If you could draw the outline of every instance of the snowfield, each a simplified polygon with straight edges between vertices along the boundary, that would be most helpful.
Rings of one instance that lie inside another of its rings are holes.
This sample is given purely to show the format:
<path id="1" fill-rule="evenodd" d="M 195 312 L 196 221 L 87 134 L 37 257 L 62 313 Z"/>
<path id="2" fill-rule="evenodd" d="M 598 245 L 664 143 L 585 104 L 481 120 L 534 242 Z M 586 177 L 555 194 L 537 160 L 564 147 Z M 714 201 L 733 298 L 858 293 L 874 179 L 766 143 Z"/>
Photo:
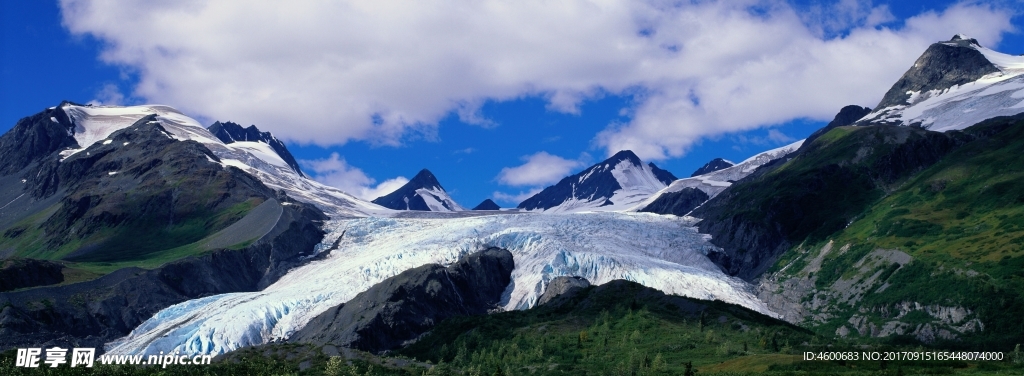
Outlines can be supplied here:
<path id="1" fill-rule="evenodd" d="M 717 299 L 778 317 L 753 295 L 744 281 L 726 275 L 706 257 L 706 253 L 719 251 L 694 226 L 695 218 L 638 213 L 510 214 L 471 216 L 463 215 L 440 219 L 433 213 L 424 217 L 387 218 L 373 217 L 331 222 L 332 230 L 321 244 L 332 244 L 340 238 L 339 246 L 322 259 L 294 269 L 263 291 L 220 295 L 189 301 L 164 309 L 123 338 L 106 345 L 107 351 L 116 354 L 153 354 L 177 351 L 188 354 L 219 354 L 243 347 L 287 338 L 321 312 L 351 299 L 374 284 L 408 269 L 430 263 L 450 264 L 466 254 L 494 245 L 512 251 L 516 265 L 500 305 L 505 309 L 525 309 L 533 306 L 551 279 L 560 276 L 581 276 L 598 285 L 617 279 L 627 279 L 669 293 L 704 299 Z"/>

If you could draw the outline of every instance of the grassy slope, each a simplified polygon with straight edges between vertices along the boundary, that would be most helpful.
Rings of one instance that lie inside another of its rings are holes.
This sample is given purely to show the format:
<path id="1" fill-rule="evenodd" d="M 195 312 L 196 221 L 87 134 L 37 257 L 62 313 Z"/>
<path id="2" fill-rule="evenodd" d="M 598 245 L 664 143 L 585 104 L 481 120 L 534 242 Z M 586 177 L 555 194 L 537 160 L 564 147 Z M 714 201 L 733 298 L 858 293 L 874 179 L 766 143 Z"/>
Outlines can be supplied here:
<path id="1" fill-rule="evenodd" d="M 11 227 L 17 233 L 10 231 L 0 238 L 0 249 L 9 247 L 17 249 L 15 256 L 21 257 L 52 260 L 62 260 L 76 250 L 87 244 L 104 244 L 104 252 L 65 262 L 69 266 L 65 270 L 66 284 L 91 279 L 124 267 L 155 268 L 167 262 L 203 253 L 210 250 L 202 246 L 209 236 L 239 220 L 262 202 L 258 199 L 253 198 L 214 213 L 199 212 L 171 226 L 154 223 L 134 223 L 105 228 L 56 248 L 46 246 L 46 233 L 41 224 L 56 210 L 57 205 L 23 220 Z M 250 240 L 228 247 L 233 249 L 249 245 Z"/>
<path id="2" fill-rule="evenodd" d="M 1004 119 L 980 124 L 966 131 L 982 137 L 955 150 L 938 163 L 915 175 L 885 197 L 872 204 L 847 227 L 827 238 L 839 245 L 850 245 L 849 251 L 829 253 L 816 276 L 816 288 L 826 289 L 841 278 L 850 278 L 858 270 L 853 266 L 874 249 L 897 249 L 913 257 L 913 261 L 901 267 L 894 263 L 881 266 L 881 274 L 874 287 L 887 283 L 892 286 L 880 292 L 875 288 L 858 303 L 857 310 L 888 306 L 903 302 L 969 308 L 987 325 L 982 333 L 970 336 L 957 345 L 977 349 L 981 346 L 1009 349 L 1024 336 L 1024 320 L 1019 319 L 1024 310 L 1024 164 L 1024 122 Z M 805 253 L 793 250 L 775 265 L 776 271 L 789 264 L 788 272 L 795 277 L 808 261 Z M 845 322 L 856 307 L 847 307 L 847 312 L 821 328 L 822 333 L 833 331 Z M 827 240 L 810 239 L 802 249 L 821 249 Z M 870 317 L 879 324 L 892 318 L 875 313 Z M 834 139 L 842 139 L 846 134 L 833 131 L 826 135 Z M 931 317 L 918 317 L 917 322 L 927 322 Z M 915 322 L 915 317 L 906 317 L 904 321 Z"/>

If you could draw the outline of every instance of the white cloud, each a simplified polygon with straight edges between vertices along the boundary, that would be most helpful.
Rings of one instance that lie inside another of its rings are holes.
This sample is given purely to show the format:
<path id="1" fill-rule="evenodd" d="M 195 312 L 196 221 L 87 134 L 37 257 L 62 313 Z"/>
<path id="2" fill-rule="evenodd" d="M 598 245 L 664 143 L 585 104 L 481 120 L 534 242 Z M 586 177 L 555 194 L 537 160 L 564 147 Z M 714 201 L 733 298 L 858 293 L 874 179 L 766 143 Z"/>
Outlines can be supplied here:
<path id="1" fill-rule="evenodd" d="M 375 185 L 376 181 L 367 175 L 360 169 L 350 165 L 336 153 L 332 153 L 329 158 L 312 160 L 300 160 L 299 163 L 308 170 L 312 172 L 312 177 L 317 181 L 340 189 L 365 200 L 371 200 L 392 192 L 408 182 L 407 178 L 401 176 L 387 180 Z"/>
<path id="2" fill-rule="evenodd" d="M 497 202 L 510 203 L 516 205 L 538 193 L 543 189 L 539 188 L 534 188 L 529 190 L 515 194 L 509 194 L 498 191 L 496 191 L 492 194 L 492 198 Z"/>
<path id="3" fill-rule="evenodd" d="M 107 83 L 97 92 L 93 100 L 90 101 L 86 104 L 95 105 L 125 105 L 125 97 L 120 90 L 115 84 Z"/>
<path id="4" fill-rule="evenodd" d="M 503 184 L 513 186 L 539 186 L 555 183 L 567 176 L 576 168 L 582 166 L 583 163 L 579 161 L 566 159 L 542 151 L 531 155 L 520 158 L 526 163 L 515 167 L 509 167 L 503 168 L 497 177 L 498 181 Z"/>
<path id="5" fill-rule="evenodd" d="M 202 118 L 231 118 L 269 130 L 290 141 L 328 145 L 356 139 L 385 144 L 399 144 L 407 137 L 436 137 L 437 123 L 451 112 L 472 125 L 495 126 L 478 112 L 482 103 L 532 96 L 545 97 L 551 110 L 578 114 L 580 103 L 600 93 L 636 95 L 630 122 L 610 125 L 593 140 L 610 153 L 629 148 L 646 160 L 679 157 L 700 138 L 748 130 L 800 118 L 828 120 L 845 104 L 873 105 L 929 44 L 962 31 L 987 45 L 997 45 L 1002 33 L 1012 30 L 1011 14 L 983 3 L 962 3 L 938 12 L 927 12 L 896 25 L 887 7 L 860 0 L 842 0 L 819 11 L 795 8 L 776 0 L 710 1 L 670 3 L 659 0 L 456 0 L 440 2 L 354 1 L 268 2 L 230 1 L 60 0 L 65 26 L 75 34 L 89 34 L 105 42 L 104 61 L 129 68 L 140 78 L 131 96 L 171 105 Z"/>
<path id="6" fill-rule="evenodd" d="M 366 200 L 371 200 L 391 193 L 409 182 L 407 178 L 400 176 L 399 177 L 388 179 L 375 186 L 369 187 L 360 187 L 360 194 L 357 196 Z"/>
<path id="7" fill-rule="evenodd" d="M 735 142 L 739 144 L 749 144 L 759 146 L 778 146 L 791 143 L 796 140 L 796 139 L 787 135 L 776 129 L 770 129 L 766 136 L 751 136 L 743 134 L 737 134 L 732 137 Z M 740 150 L 737 144 L 736 150 Z"/>
<path id="8" fill-rule="evenodd" d="M 768 139 L 776 144 L 784 144 L 791 143 L 797 140 L 792 137 L 786 135 L 780 131 L 775 129 L 771 129 L 768 133 Z"/>

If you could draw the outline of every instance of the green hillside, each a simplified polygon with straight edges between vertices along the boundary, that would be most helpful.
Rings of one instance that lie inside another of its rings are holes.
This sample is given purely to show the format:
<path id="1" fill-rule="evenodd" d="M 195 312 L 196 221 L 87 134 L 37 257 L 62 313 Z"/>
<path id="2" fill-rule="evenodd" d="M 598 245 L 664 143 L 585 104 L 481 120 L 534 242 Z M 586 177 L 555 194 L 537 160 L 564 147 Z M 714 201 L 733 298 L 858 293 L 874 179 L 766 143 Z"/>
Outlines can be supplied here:
<path id="1" fill-rule="evenodd" d="M 935 164 L 882 191 L 880 197 L 856 214 L 849 225 L 824 237 L 808 237 L 778 260 L 767 279 L 772 282 L 766 292 L 789 288 L 802 296 L 801 306 L 810 307 L 804 321 L 821 334 L 852 337 L 882 337 L 889 341 L 923 341 L 949 348 L 1008 350 L 1024 339 L 1024 321 L 1019 316 L 1024 310 L 1024 162 L 1024 121 L 1012 117 L 985 121 L 962 132 L 972 140 L 952 151 Z M 851 135 L 851 130 L 836 129 L 822 137 L 840 142 Z M 822 205 L 824 211 L 831 210 L 832 205 Z"/>
<path id="2" fill-rule="evenodd" d="M 37 202 L 54 202 L 35 212 L 20 208 L 23 218 L 10 220 L 0 230 L 0 251 L 10 256 L 68 262 L 68 272 L 83 271 L 79 276 L 102 274 L 124 267 L 133 266 L 152 268 L 167 262 L 218 248 L 242 247 L 270 230 L 263 223 L 276 220 L 275 215 L 260 215 L 256 225 L 237 229 L 247 237 L 239 237 L 232 242 L 212 241 L 211 236 L 246 217 L 264 202 L 273 201 L 274 193 L 253 177 L 238 170 L 226 169 L 214 162 L 211 151 L 195 141 L 180 142 L 166 137 L 161 126 L 148 123 L 149 116 L 111 135 L 111 142 L 98 143 L 61 161 L 48 160 L 41 163 L 38 182 L 26 179 L 25 187 L 14 185 L 12 189 L 36 196 Z M 8 181 L 17 177 L 2 177 Z"/>
<path id="3" fill-rule="evenodd" d="M 725 258 L 717 260 L 729 273 L 748 279 L 755 278 L 766 270 L 792 246 L 806 242 L 818 242 L 843 229 L 869 207 L 916 173 L 940 160 L 944 155 L 970 139 L 967 135 L 956 133 L 939 133 L 911 127 L 881 126 L 862 127 L 847 126 L 835 128 L 805 146 L 791 159 L 780 165 L 764 167 L 753 175 L 738 182 L 696 210 L 693 215 L 705 219 L 698 224 L 702 232 L 711 234 L 716 245 L 725 249 L 725 253 L 711 255 Z"/>

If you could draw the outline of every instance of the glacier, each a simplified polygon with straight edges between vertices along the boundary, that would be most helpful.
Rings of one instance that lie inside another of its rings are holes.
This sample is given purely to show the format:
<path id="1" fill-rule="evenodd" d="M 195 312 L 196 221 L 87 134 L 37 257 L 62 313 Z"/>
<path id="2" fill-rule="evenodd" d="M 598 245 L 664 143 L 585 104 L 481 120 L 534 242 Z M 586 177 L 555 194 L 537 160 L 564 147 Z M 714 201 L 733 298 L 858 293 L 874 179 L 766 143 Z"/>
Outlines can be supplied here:
<path id="1" fill-rule="evenodd" d="M 323 249 L 324 257 L 293 269 L 264 291 L 218 295 L 184 302 L 164 309 L 138 327 L 127 336 L 107 344 L 106 351 L 113 354 L 154 354 L 178 351 L 185 354 L 222 354 L 242 347 L 286 339 L 311 319 L 329 308 L 344 303 L 376 283 L 411 268 L 431 263 L 450 264 L 467 254 L 492 246 L 510 249 L 515 261 L 512 282 L 503 295 L 499 309 L 510 310 L 531 308 L 552 279 L 559 276 L 581 276 L 598 285 L 617 279 L 631 280 L 667 293 L 737 304 L 774 317 L 779 317 L 751 293 L 746 282 L 726 275 L 708 259 L 707 253 L 721 251 L 709 242 L 709 236 L 696 232 L 696 218 L 640 213 L 592 212 L 563 214 L 491 213 L 484 215 L 466 211 L 453 216 L 427 212 L 423 215 L 409 212 L 394 218 L 378 217 L 332 220 L 329 224 L 331 230 L 322 244 L 339 244 L 333 249 Z"/>
<path id="2" fill-rule="evenodd" d="M 193 119 L 168 106 L 63 106 L 75 125 L 74 135 L 81 148 L 62 151 L 64 159 L 97 142 L 109 142 L 110 135 L 153 113 L 172 139 L 197 141 L 211 150 L 222 166 L 243 169 L 272 188 L 282 190 L 295 199 L 316 205 L 333 219 L 324 226 L 328 233 L 316 250 L 322 256 L 292 270 L 263 291 L 217 295 L 188 301 L 163 309 L 125 337 L 107 344 L 106 351 L 115 354 L 155 354 L 179 351 L 183 353 L 216 354 L 287 338 L 324 310 L 347 301 L 374 284 L 409 269 L 431 263 L 447 265 L 472 252 L 494 245 L 511 251 L 517 264 L 499 309 L 507 310 L 531 308 L 553 278 L 560 276 L 582 276 L 596 285 L 623 278 L 669 293 L 704 299 L 717 299 L 778 317 L 753 295 L 747 282 L 725 275 L 706 255 L 720 250 L 694 228 L 697 218 L 620 212 L 665 187 L 645 166 L 608 165 L 614 177 L 625 189 L 615 192 L 610 208 L 579 203 L 560 208 L 571 213 L 475 212 L 410 212 L 387 209 L 297 174 L 266 144 L 251 142 L 223 143 Z"/>

